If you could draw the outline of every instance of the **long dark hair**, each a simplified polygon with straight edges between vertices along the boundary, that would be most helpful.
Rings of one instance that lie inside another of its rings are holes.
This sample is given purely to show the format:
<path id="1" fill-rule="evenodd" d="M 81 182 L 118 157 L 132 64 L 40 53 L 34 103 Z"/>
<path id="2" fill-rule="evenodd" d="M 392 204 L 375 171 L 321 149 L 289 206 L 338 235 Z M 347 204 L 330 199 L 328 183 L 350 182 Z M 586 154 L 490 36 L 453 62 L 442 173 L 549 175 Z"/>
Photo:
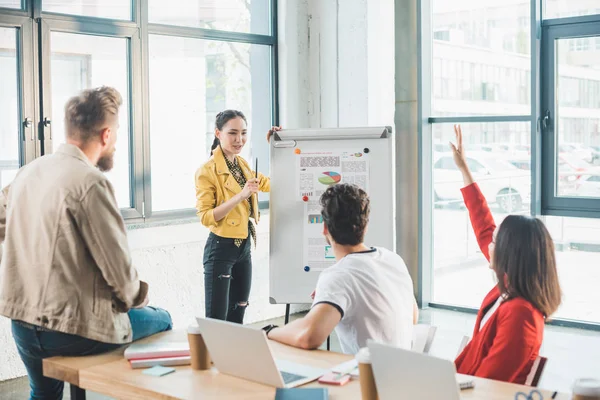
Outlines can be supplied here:
<path id="1" fill-rule="evenodd" d="M 498 279 L 498 285 L 501 292 L 510 298 L 520 297 L 525 299 L 531 303 L 547 317 L 554 313 L 560 305 L 562 295 L 558 277 L 554 244 L 550 234 L 542 221 L 534 217 L 515 215 L 507 216 L 498 229 L 492 265 Z"/>
<path id="2" fill-rule="evenodd" d="M 215 124 L 215 128 L 221 131 L 227 122 L 233 119 L 237 118 L 241 118 L 247 123 L 246 117 L 242 112 L 238 110 L 229 109 L 220 112 L 216 115 Z M 211 149 L 210 155 L 212 156 L 214 151 L 220 144 L 219 139 L 215 136 Z"/>

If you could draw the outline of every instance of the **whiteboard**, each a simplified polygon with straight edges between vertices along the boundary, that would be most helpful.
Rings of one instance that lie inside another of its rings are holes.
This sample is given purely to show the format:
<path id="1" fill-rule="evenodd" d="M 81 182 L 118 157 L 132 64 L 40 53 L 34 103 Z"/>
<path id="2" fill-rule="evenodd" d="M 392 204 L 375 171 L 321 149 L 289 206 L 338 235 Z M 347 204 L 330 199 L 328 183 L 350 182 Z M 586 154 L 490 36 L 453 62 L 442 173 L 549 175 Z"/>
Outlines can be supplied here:
<path id="1" fill-rule="evenodd" d="M 351 128 L 284 130 L 278 132 L 271 141 L 270 158 L 271 163 L 270 224 L 270 304 L 304 304 L 311 303 L 310 295 L 315 288 L 320 272 L 335 262 L 322 235 L 322 221 L 319 221 L 320 205 L 317 210 L 319 194 L 330 184 L 350 182 L 366 187 L 370 200 L 370 218 L 365 239 L 365 245 L 394 249 L 394 197 L 391 127 L 370 127 L 366 128 Z M 344 167 L 327 167 L 329 160 L 342 160 Z M 324 171 L 312 174 L 320 168 Z M 310 188 L 314 177 L 314 188 Z"/>

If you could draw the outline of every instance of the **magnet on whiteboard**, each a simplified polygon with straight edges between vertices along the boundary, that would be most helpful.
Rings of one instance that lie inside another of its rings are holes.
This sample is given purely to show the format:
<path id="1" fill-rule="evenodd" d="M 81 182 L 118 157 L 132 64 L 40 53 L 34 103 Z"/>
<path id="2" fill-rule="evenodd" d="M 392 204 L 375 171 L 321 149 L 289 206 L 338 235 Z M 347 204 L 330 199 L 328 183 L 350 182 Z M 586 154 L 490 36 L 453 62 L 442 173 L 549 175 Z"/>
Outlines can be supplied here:
<path id="1" fill-rule="evenodd" d="M 302 199 L 304 202 L 308 202 L 309 199 L 308 196 L 307 197 L 306 195 L 302 197 Z"/>
<path id="2" fill-rule="evenodd" d="M 301 149 L 298 148 L 294 150 L 295 154 L 301 154 Z"/>
<path id="3" fill-rule="evenodd" d="M 304 269 L 305 272 L 309 272 L 310 271 L 310 267 L 309 266 L 305 266 Z"/>
<path id="4" fill-rule="evenodd" d="M 370 152 L 370 149 L 368 148 L 363 148 L 365 149 L 363 150 L 365 154 L 366 152 L 366 154 Z"/>

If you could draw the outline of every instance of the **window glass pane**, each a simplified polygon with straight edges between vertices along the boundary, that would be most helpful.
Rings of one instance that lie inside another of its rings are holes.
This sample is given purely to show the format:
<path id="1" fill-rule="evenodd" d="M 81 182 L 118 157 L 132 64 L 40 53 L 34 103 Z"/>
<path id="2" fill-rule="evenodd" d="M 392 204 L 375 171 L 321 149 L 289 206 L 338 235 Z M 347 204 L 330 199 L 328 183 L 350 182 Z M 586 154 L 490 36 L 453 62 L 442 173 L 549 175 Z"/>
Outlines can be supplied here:
<path id="1" fill-rule="evenodd" d="M 22 8 L 21 0 L 0 0 L 0 8 L 16 8 L 18 9 Z"/>
<path id="2" fill-rule="evenodd" d="M 132 0 L 42 0 L 42 11 L 48 12 L 95 17 L 125 20 L 131 20 Z"/>
<path id="3" fill-rule="evenodd" d="M 242 153 L 243 158 L 250 161 L 252 143 L 262 143 L 271 121 L 271 97 L 270 46 L 265 46 L 154 35 L 150 35 L 149 50 L 151 175 L 152 179 L 152 211 L 161 211 L 195 208 L 194 173 L 208 159 L 214 136 L 214 122 L 217 113 L 225 109 L 237 109 L 244 113 L 248 122 L 248 140 Z M 267 174 L 266 160 L 261 160 L 260 171 Z M 262 141 L 251 141 L 256 133 Z"/>
<path id="4" fill-rule="evenodd" d="M 437 65 L 441 60 L 441 68 L 434 68 L 432 80 L 433 89 L 432 114 L 439 116 L 480 115 L 527 115 L 531 113 L 530 96 L 530 0 L 488 0 L 484 1 L 474 0 L 432 0 L 433 13 L 432 17 L 433 35 L 433 64 Z"/>
<path id="5" fill-rule="evenodd" d="M 2 89 L 0 91 L 0 189 L 11 183 L 20 165 L 20 148 L 19 141 L 20 131 L 19 114 L 18 75 L 16 51 L 16 29 L 12 28 L 0 28 L 0 86 Z"/>
<path id="6" fill-rule="evenodd" d="M 84 89 L 102 86 L 111 86 L 118 90 L 123 98 L 123 104 L 120 109 L 119 120 L 120 126 L 116 148 L 114 167 L 107 175 L 114 186 L 118 203 L 121 208 L 131 208 L 130 191 L 130 129 L 128 77 L 128 40 L 124 38 L 112 38 L 56 32 L 51 32 L 51 64 L 52 126 L 54 149 L 65 142 L 64 111 L 64 106 L 69 99 Z"/>
<path id="7" fill-rule="evenodd" d="M 446 143 L 446 150 L 440 152 L 433 149 L 434 166 L 433 174 L 434 207 L 433 214 L 434 236 L 433 248 L 434 270 L 434 288 L 433 297 L 435 302 L 478 308 L 487 292 L 495 285 L 494 274 L 488 269 L 489 264 L 479 249 L 460 190 L 464 186 L 462 175 L 458 169 L 445 169 L 437 168 L 436 160 L 442 158 L 451 159 L 447 142 L 455 142 L 452 124 L 433 124 L 434 139 L 437 144 Z M 497 225 L 509 214 L 530 214 L 531 179 L 530 162 L 530 124 L 526 122 L 512 122 L 508 123 L 477 123 L 463 124 L 462 128 L 468 165 L 478 168 L 471 170 L 489 204 Z M 489 147 L 491 151 L 481 150 Z"/>
<path id="8" fill-rule="evenodd" d="M 557 196 L 578 197 L 600 197 L 600 188 L 594 180 L 600 173 L 600 65 L 595 48 L 595 37 L 561 39 L 556 42 L 557 57 L 556 114 L 557 153 L 556 157 L 557 173 L 555 179 Z"/>
<path id="9" fill-rule="evenodd" d="M 600 14 L 600 3 L 594 0 L 544 0 L 544 18 L 548 19 L 553 18 L 557 18 Z"/>
<path id="10" fill-rule="evenodd" d="M 269 35 L 271 31 L 270 24 L 270 0 L 212 0 L 208 1 L 186 0 L 173 0 L 169 1 L 159 0 L 148 0 L 149 6 L 149 22 L 154 23 L 211 29 Z"/>
<path id="11" fill-rule="evenodd" d="M 554 317 L 561 318 L 586 321 L 600 324 L 600 310 L 598 306 L 600 302 L 600 293 L 597 289 L 597 284 L 600 280 L 600 245 L 597 239 L 600 234 L 600 219 L 593 219 L 558 217 L 547 216 L 542 218 L 550 232 L 555 243 L 559 276 L 563 295 L 563 303 Z"/>

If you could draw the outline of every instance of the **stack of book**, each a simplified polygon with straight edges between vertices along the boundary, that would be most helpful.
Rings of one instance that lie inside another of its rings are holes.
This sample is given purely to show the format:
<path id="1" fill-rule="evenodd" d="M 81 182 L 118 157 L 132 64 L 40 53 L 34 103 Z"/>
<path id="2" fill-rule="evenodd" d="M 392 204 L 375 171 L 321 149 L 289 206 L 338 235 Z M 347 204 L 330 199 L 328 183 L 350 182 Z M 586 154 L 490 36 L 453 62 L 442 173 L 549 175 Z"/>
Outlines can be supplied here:
<path id="1" fill-rule="evenodd" d="M 124 355 L 133 369 L 142 368 L 148 368 L 158 365 L 165 366 L 190 365 L 190 350 L 188 342 L 169 342 L 159 343 L 139 344 L 135 343 L 131 345 L 125 350 Z"/>

